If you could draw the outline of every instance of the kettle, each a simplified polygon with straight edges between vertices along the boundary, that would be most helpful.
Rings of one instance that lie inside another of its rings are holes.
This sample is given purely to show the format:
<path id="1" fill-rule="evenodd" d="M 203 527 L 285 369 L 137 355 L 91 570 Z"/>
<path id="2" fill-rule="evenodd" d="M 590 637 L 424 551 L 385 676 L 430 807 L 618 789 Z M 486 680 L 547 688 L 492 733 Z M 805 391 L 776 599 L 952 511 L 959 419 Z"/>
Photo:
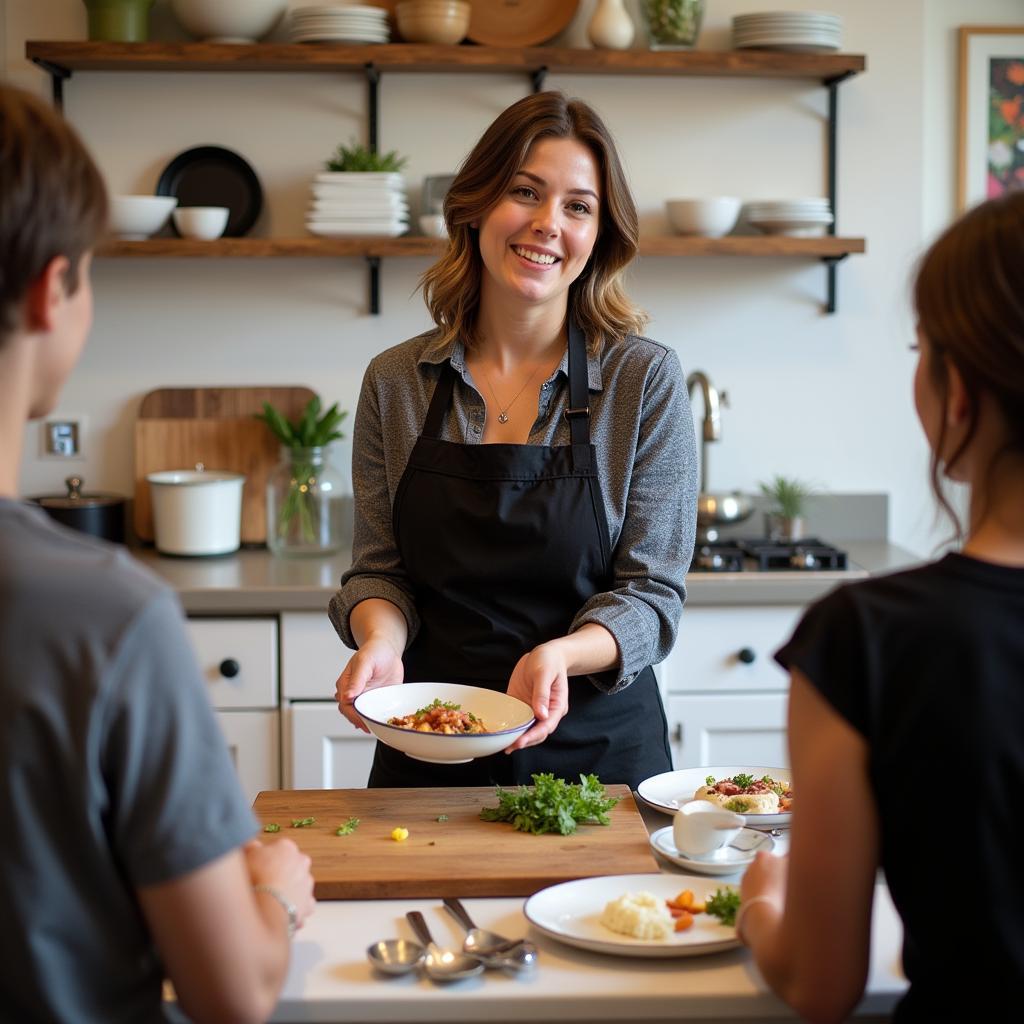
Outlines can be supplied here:
<path id="1" fill-rule="evenodd" d="M 744 827 L 745 821 L 743 816 L 724 809 L 707 800 L 691 800 L 678 809 L 673 820 L 673 842 L 678 852 L 691 856 L 706 856 L 730 844 Z"/>

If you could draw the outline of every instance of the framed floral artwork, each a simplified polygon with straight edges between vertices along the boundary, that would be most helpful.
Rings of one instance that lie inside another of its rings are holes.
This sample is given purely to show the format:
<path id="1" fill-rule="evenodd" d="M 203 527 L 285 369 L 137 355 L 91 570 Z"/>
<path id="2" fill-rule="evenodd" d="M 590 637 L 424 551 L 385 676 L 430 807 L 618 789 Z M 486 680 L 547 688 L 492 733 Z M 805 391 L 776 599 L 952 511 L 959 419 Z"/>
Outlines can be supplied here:
<path id="1" fill-rule="evenodd" d="M 959 30 L 959 146 L 958 207 L 962 210 L 979 202 L 1024 187 L 1024 27 L 962 26 Z"/>

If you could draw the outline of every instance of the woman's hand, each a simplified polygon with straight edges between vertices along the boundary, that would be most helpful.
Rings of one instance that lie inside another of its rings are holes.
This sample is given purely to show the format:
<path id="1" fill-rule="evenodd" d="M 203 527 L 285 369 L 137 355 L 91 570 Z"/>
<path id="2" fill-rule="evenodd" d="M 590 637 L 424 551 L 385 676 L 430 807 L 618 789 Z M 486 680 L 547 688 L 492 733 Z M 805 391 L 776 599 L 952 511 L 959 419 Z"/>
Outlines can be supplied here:
<path id="1" fill-rule="evenodd" d="M 745 901 L 755 896 L 767 896 L 780 908 L 785 904 L 787 869 L 787 857 L 760 851 L 747 869 L 741 881 L 741 901 Z"/>
<path id="2" fill-rule="evenodd" d="M 511 675 L 507 691 L 510 695 L 518 698 L 532 707 L 537 722 L 506 749 L 507 753 L 543 742 L 554 730 L 568 709 L 568 667 L 562 650 L 555 641 L 540 645 L 520 658 Z"/>
<path id="3" fill-rule="evenodd" d="M 369 732 L 354 708 L 353 701 L 365 690 L 381 686 L 400 684 L 404 678 L 404 668 L 400 652 L 388 637 L 380 634 L 371 634 L 361 645 L 358 651 L 352 656 L 336 683 L 336 698 L 341 714 L 362 731 Z"/>
<path id="4" fill-rule="evenodd" d="M 314 881 L 311 872 L 311 860 L 291 839 L 281 838 L 267 844 L 253 839 L 242 848 L 253 885 L 265 885 L 280 891 L 296 909 L 296 927 L 300 928 L 315 908 L 316 901 L 313 895 Z"/>

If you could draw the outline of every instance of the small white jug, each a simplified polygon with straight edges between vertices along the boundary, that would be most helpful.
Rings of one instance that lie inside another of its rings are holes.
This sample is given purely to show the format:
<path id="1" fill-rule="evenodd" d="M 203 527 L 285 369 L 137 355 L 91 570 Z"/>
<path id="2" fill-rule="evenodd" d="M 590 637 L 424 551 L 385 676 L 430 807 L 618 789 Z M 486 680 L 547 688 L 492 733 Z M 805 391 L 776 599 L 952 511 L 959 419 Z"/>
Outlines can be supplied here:
<path id="1" fill-rule="evenodd" d="M 673 823 L 673 839 L 676 849 L 686 855 L 702 857 L 728 845 L 739 833 L 746 823 L 743 816 L 724 809 L 709 801 L 693 799 L 677 810 Z"/>

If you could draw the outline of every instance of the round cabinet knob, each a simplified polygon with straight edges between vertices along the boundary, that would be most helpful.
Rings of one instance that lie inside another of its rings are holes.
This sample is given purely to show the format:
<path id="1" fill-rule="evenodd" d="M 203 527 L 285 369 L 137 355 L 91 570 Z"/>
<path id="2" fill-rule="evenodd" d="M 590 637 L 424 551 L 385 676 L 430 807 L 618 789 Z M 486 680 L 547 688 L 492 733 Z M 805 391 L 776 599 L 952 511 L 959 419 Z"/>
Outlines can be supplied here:
<path id="1" fill-rule="evenodd" d="M 748 647 L 743 647 L 737 653 L 737 659 L 744 664 L 752 664 L 756 659 L 756 654 L 754 650 Z"/>
<path id="2" fill-rule="evenodd" d="M 240 668 L 238 661 L 232 658 L 224 659 L 220 664 L 219 669 L 222 676 L 226 678 L 233 678 L 239 674 Z"/>

